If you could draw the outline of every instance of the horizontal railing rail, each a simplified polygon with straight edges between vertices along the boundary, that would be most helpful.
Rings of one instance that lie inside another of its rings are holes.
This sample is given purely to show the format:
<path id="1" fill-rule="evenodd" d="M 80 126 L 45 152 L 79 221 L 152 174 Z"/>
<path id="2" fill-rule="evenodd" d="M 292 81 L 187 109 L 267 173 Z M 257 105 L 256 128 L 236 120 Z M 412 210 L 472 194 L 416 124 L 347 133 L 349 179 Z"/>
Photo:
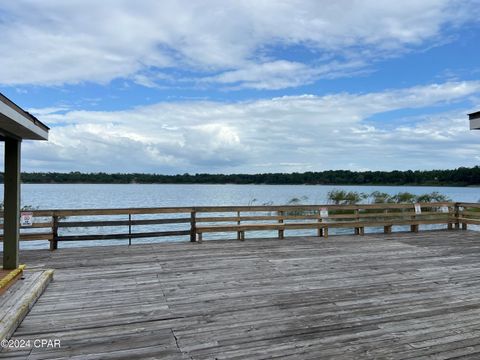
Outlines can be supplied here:
<path id="1" fill-rule="evenodd" d="M 243 240 L 247 231 L 275 231 L 278 238 L 283 238 L 285 231 L 317 230 L 316 236 L 328 237 L 328 229 L 341 228 L 352 228 L 357 235 L 364 235 L 364 229 L 370 227 L 383 227 L 384 233 L 391 233 L 393 226 L 410 226 L 411 231 L 418 231 L 420 225 L 444 224 L 449 229 L 467 228 L 467 224 L 480 225 L 480 203 L 436 202 L 435 203 L 405 204 L 388 203 L 382 204 L 328 205 L 230 206 L 173 207 L 145 208 L 89 209 L 66 209 L 32 210 L 33 224 L 21 227 L 20 239 L 24 241 L 33 240 L 49 240 L 51 249 L 56 250 L 60 241 L 74 241 L 128 239 L 130 245 L 133 239 L 181 236 L 188 236 L 191 242 L 202 241 L 204 233 L 237 233 L 237 239 Z"/>

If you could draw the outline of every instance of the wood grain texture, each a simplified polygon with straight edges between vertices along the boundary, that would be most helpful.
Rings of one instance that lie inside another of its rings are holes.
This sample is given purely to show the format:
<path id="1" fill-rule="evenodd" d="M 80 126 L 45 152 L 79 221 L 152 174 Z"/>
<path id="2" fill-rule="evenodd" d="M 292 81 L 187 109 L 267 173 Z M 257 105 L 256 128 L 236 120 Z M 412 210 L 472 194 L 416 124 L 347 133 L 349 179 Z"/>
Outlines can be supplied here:
<path id="1" fill-rule="evenodd" d="M 310 359 L 445 359 L 457 357 L 477 359 L 480 353 L 480 239 L 478 232 L 457 230 L 353 236 L 313 237 L 235 241 L 212 241 L 201 244 L 191 242 L 144 245 L 96 247 L 70 249 L 23 251 L 20 260 L 33 268 L 55 268 L 55 278 L 16 332 L 13 338 L 60 338 L 62 349 L 36 349 L 2 352 L 0 358 L 37 359 L 258 359 L 273 358 Z"/>

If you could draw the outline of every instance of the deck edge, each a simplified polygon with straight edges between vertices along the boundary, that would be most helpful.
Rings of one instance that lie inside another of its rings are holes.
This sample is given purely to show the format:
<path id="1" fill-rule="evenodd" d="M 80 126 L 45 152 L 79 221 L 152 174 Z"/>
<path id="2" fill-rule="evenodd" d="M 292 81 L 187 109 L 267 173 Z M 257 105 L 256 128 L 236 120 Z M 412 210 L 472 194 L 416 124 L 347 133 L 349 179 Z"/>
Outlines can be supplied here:
<path id="1" fill-rule="evenodd" d="M 44 291 L 53 278 L 54 271 L 52 268 L 47 270 L 43 270 L 41 275 L 37 279 L 15 304 L 14 306 L 7 310 L 7 313 L 0 323 L 0 340 L 9 339 L 20 324 L 41 295 L 42 295 Z"/>

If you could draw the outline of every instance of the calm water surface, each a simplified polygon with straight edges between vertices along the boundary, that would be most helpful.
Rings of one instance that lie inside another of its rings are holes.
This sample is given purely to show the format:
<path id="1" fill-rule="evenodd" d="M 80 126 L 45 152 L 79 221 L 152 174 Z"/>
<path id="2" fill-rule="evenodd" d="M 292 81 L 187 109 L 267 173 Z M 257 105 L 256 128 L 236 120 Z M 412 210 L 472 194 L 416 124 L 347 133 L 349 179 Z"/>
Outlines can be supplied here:
<path id="1" fill-rule="evenodd" d="M 400 186 L 331 186 L 309 185 L 214 185 L 122 184 L 116 185 L 102 184 L 23 184 L 22 189 L 21 206 L 29 205 L 41 209 L 59 209 L 149 207 L 180 206 L 260 205 L 265 204 L 282 205 L 286 204 L 293 198 L 301 198 L 303 204 L 322 204 L 327 203 L 327 193 L 333 189 L 341 189 L 369 193 L 373 191 L 379 191 L 394 194 L 405 191 L 416 194 L 422 194 L 437 191 L 449 197 L 454 201 L 477 202 L 480 198 L 480 187 L 422 187 Z M 124 244 L 125 240 L 117 241 L 96 241 L 77 243 L 61 243 L 60 247 L 95 245 Z M 21 248 L 48 248 L 48 242 L 24 242 Z M 185 241 L 185 239 L 142 239 L 134 240 L 135 243 L 175 240 Z M 219 238 L 218 234 L 212 234 L 212 239 Z M 94 227 L 88 231 L 99 232 Z M 3 197 L 3 186 L 0 191 Z"/>
<path id="2" fill-rule="evenodd" d="M 293 198 L 305 197 L 304 204 L 322 204 L 327 202 L 327 193 L 333 189 L 342 189 L 369 193 L 376 190 L 392 194 L 405 191 L 417 194 L 422 194 L 437 191 L 449 197 L 455 201 L 477 202 L 480 198 L 480 187 L 421 187 L 399 186 L 329 186 L 307 185 L 176 185 L 154 184 L 150 185 L 136 184 L 122 184 L 118 185 L 104 184 L 40 184 L 24 184 L 22 188 L 22 205 L 31 205 L 42 209 L 49 208 L 61 209 L 70 208 L 107 208 L 140 207 L 185 206 L 247 205 L 259 205 L 270 202 L 276 205 L 283 205 Z"/>

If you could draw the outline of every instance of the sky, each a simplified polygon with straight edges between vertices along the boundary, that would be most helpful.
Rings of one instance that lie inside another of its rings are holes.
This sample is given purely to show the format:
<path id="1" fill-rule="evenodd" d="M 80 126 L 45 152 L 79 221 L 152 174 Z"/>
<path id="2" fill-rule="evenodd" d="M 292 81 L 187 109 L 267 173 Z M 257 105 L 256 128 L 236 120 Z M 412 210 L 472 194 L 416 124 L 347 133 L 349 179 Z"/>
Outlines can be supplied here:
<path id="1" fill-rule="evenodd" d="M 361 0 L 272 0 L 200 1 L 114 0 L 0 0 L 0 92 L 36 116 L 51 128 L 48 142 L 24 141 L 22 163 L 23 171 L 137 172 L 166 174 L 189 173 L 226 173 L 296 172 L 344 169 L 359 171 L 370 170 L 444 169 L 480 165 L 480 132 L 470 131 L 467 114 L 480 109 L 480 0 L 411 0 L 395 1 Z"/>

